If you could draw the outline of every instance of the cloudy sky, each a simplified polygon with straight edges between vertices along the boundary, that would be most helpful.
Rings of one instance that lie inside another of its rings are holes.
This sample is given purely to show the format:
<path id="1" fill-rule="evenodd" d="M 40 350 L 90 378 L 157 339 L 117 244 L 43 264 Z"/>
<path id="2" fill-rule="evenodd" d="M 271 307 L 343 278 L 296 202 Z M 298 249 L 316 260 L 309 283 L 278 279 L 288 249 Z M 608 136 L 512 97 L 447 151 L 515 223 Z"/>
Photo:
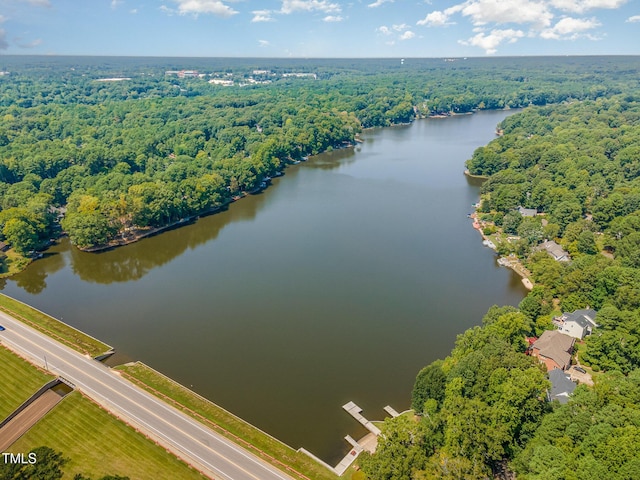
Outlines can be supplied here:
<path id="1" fill-rule="evenodd" d="M 446 0 L 5 0 L 0 0 L 0 54 L 65 54 L 96 55 L 309 57 L 432 57 L 497 55 L 640 54 L 640 0 L 468 0 L 459 2 Z"/>

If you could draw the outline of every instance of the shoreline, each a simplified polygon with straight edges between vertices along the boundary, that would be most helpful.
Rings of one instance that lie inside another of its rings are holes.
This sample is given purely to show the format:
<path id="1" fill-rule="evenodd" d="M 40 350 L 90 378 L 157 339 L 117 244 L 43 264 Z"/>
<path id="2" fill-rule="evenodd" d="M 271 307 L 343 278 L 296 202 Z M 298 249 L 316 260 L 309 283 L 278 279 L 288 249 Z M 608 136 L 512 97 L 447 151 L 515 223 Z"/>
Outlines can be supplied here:
<path id="1" fill-rule="evenodd" d="M 287 163 L 283 169 L 278 171 L 274 176 L 263 179 L 258 187 L 248 191 L 243 191 L 226 200 L 219 205 L 183 218 L 160 227 L 135 229 L 129 230 L 134 232 L 127 238 L 122 235 L 106 244 L 85 248 L 73 246 L 83 252 L 92 253 L 99 253 L 111 250 L 120 247 L 135 243 L 143 239 L 196 222 L 199 218 L 217 214 L 228 209 L 229 205 L 247 196 L 259 193 L 267 189 L 272 179 L 284 176 L 284 169 L 290 166 L 299 164 L 308 160 L 310 156 L 306 156 L 299 160 L 289 159 L 291 163 Z M 357 135 L 352 144 L 350 141 L 346 144 L 332 147 L 334 151 L 347 148 L 354 148 L 356 144 L 364 142 Z M 320 152 L 321 153 L 327 153 L 328 151 Z"/>
<path id="2" fill-rule="evenodd" d="M 530 291 L 533 289 L 534 284 L 530 277 L 530 272 L 525 268 L 517 257 L 502 256 L 496 252 L 495 246 L 489 236 L 484 234 L 482 225 L 478 221 L 477 209 L 479 208 L 479 203 L 478 201 L 476 209 L 470 217 L 473 221 L 473 226 L 480 234 L 483 240 L 483 244 L 492 248 L 498 257 L 496 261 L 499 265 L 510 269 L 521 277 L 521 282 L 526 289 Z"/>
<path id="3" fill-rule="evenodd" d="M 486 180 L 490 177 L 482 175 L 475 175 L 470 173 L 468 169 L 465 169 L 464 171 L 464 175 L 470 178 L 478 179 L 482 180 Z"/>
<path id="4" fill-rule="evenodd" d="M 126 232 L 122 232 L 119 236 L 106 244 L 83 248 L 75 246 L 80 251 L 88 253 L 102 253 L 120 247 L 135 243 L 145 238 L 151 237 L 162 233 L 197 221 L 200 217 L 212 215 L 226 209 L 230 204 L 247 196 L 266 189 L 268 185 L 262 188 L 258 187 L 250 191 L 244 191 L 216 206 L 204 211 L 180 219 L 160 227 L 144 228 L 134 228 Z M 425 115 L 418 115 L 409 122 L 393 124 L 387 127 L 404 126 L 408 126 L 414 123 L 416 119 L 427 119 L 431 118 L 444 119 L 457 116 L 472 115 L 481 110 L 476 110 L 461 113 L 451 112 L 447 114 Z M 355 133 L 353 141 L 337 146 L 332 146 L 333 150 L 348 148 L 353 148 L 364 141 Z M 3 278 L 9 278 L 23 270 L 34 261 L 41 257 L 46 250 L 38 251 L 38 257 L 31 258 L 29 262 L 16 271 L 2 275 Z M 276 176 L 284 175 L 283 170 L 291 165 L 300 164 L 300 160 L 285 164 L 284 168 L 277 172 Z M 471 178 L 484 179 L 489 177 L 473 175 L 466 170 L 464 174 Z M 379 128 L 388 128 L 385 126 L 361 128 L 363 132 Z M 67 234 L 63 231 L 55 240 Z M 487 109 L 490 110 L 508 110 L 504 109 Z M 327 150 L 319 153 L 325 153 L 330 150 Z"/>

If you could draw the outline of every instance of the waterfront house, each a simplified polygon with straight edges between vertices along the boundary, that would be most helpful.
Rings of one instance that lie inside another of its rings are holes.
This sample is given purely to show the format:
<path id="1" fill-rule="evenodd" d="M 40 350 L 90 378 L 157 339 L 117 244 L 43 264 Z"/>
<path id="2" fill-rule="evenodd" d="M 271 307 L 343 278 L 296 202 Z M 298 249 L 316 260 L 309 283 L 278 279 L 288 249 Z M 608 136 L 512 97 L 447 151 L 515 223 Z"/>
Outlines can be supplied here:
<path id="1" fill-rule="evenodd" d="M 565 372 L 559 369 L 553 369 L 547 374 L 551 383 L 551 388 L 547 393 L 547 397 L 548 401 L 557 400 L 559 403 L 564 404 L 568 403 L 569 397 L 575 389 L 576 385 Z"/>
<path id="2" fill-rule="evenodd" d="M 534 342 L 531 348 L 531 355 L 538 357 L 541 362 L 545 364 L 547 371 L 552 371 L 554 368 L 564 370 L 570 366 L 572 353 L 575 339 L 556 330 L 547 330 Z"/>
<path id="3" fill-rule="evenodd" d="M 520 213 L 522 217 L 535 217 L 537 214 L 537 209 L 528 209 L 521 206 L 520 205 L 517 209 L 519 213 Z"/>
<path id="4" fill-rule="evenodd" d="M 571 260 L 569 253 L 567 252 L 559 245 L 554 241 L 545 241 L 538 246 L 536 250 L 544 250 L 550 255 L 557 261 L 563 262 L 567 262 Z"/>
<path id="5" fill-rule="evenodd" d="M 571 313 L 564 313 L 560 316 L 553 319 L 553 323 L 557 326 L 559 332 L 581 340 L 587 335 L 592 334 L 592 329 L 598 326 L 595 321 L 597 313 L 594 309 L 583 309 L 581 310 L 577 310 Z"/>

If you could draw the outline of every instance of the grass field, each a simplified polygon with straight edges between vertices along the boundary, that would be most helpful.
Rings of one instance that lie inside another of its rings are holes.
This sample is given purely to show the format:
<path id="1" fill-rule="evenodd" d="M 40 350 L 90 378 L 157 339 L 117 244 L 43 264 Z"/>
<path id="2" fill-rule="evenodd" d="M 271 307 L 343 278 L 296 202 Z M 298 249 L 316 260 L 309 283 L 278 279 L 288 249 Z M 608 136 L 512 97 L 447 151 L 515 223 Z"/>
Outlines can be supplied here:
<path id="1" fill-rule="evenodd" d="M 131 480 L 195 479 L 202 480 L 206 478 L 130 427 L 117 419 L 75 391 L 67 397 L 8 450 L 15 453 L 27 452 L 36 447 L 45 445 L 63 453 L 70 461 L 64 468 L 65 473 L 64 478 L 72 479 L 76 474 L 81 473 L 92 478 L 100 478 L 106 475 L 115 475 L 128 476 Z"/>
<path id="2" fill-rule="evenodd" d="M 30 364 L 2 346 L 0 346 L 0 384 L 0 421 L 4 419 L 33 394 L 48 381 L 55 377 L 46 374 L 34 366 Z"/>
<path id="3" fill-rule="evenodd" d="M 283 469 L 294 478 L 318 480 L 336 480 L 338 477 L 305 455 L 298 452 L 240 419 L 227 411 L 192 392 L 186 388 L 159 374 L 142 363 L 136 363 L 118 367 L 130 380 L 207 425 L 231 440 L 246 448 L 277 467 Z M 352 471 L 348 469 L 343 478 L 350 478 Z M 284 469 L 283 464 L 292 468 L 293 470 Z"/>
<path id="4" fill-rule="evenodd" d="M 27 305 L 0 293 L 0 310 L 33 327 L 72 348 L 84 354 L 88 354 L 94 357 L 106 352 L 111 348 L 109 346 L 67 325 L 62 322 Z"/>

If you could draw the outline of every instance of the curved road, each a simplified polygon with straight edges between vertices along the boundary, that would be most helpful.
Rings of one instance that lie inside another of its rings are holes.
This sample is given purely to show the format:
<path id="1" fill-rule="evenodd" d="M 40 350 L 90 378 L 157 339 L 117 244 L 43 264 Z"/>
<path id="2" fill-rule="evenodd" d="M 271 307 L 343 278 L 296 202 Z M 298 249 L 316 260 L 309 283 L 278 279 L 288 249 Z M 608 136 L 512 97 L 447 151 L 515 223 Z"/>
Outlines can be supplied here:
<path id="1" fill-rule="evenodd" d="M 215 480 L 292 480 L 289 476 L 201 424 L 127 381 L 106 366 L 63 345 L 1 312 L 0 323 L 7 329 L 0 332 L 0 342 L 40 366 L 45 366 L 45 356 L 49 371 L 73 383 L 75 387 L 104 408 L 138 429 L 186 462 Z"/>

